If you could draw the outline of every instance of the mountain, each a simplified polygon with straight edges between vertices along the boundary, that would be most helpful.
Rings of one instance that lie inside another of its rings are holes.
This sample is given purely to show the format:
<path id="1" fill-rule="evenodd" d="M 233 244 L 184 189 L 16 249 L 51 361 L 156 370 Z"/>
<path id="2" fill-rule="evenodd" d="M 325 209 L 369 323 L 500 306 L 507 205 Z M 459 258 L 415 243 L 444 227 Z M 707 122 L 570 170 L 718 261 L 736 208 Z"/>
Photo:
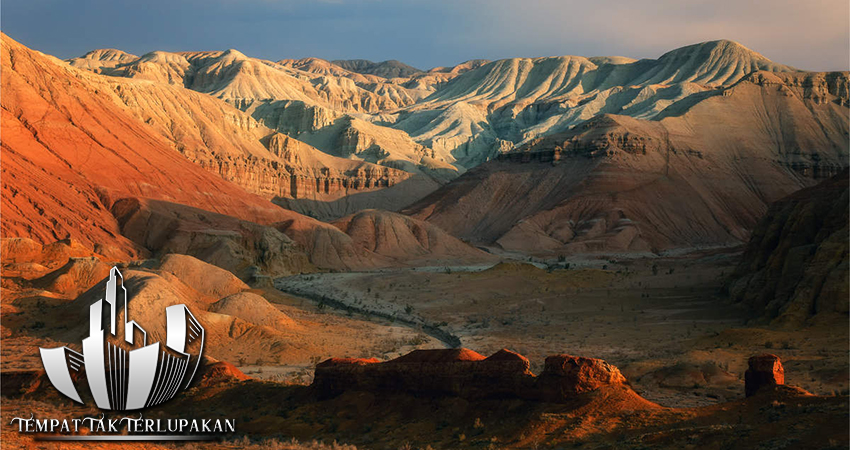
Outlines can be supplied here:
<path id="1" fill-rule="evenodd" d="M 330 61 L 334 64 L 352 72 L 379 76 L 383 78 L 408 78 L 412 76 L 424 72 L 420 70 L 396 60 L 389 60 L 381 62 L 374 62 L 362 59 L 356 59 L 352 60 L 338 60 Z"/>
<path id="2" fill-rule="evenodd" d="M 483 245 L 492 245 L 506 250 L 545 255 L 579 252 L 655 252 L 683 248 L 737 245 L 745 242 L 769 203 L 834 174 L 848 165 L 848 73 L 754 72 L 727 88 L 713 89 L 687 101 L 671 104 L 650 121 L 619 115 L 599 115 L 567 131 L 532 140 L 523 147 L 477 167 L 408 208 L 403 212 L 437 225 L 456 236 Z"/>
<path id="3" fill-rule="evenodd" d="M 427 72 L 431 73 L 446 73 L 459 74 L 479 67 L 491 62 L 490 60 L 482 59 L 472 59 L 474 60 L 469 60 L 454 66 L 444 66 L 432 68 Z"/>
<path id="4" fill-rule="evenodd" d="M 125 252 L 135 253 L 139 250 L 121 235 L 108 209 L 116 198 L 134 196 L 158 198 L 206 208 L 216 212 L 236 215 L 261 223 L 269 223 L 296 216 L 203 170 L 174 151 L 166 140 L 113 102 L 110 94 L 89 81 L 96 76 L 71 68 L 60 61 L 32 51 L 3 35 L 2 82 L 3 213 L 2 229 L 5 236 L 25 235 L 45 243 L 72 235 L 91 247 L 96 244 L 113 246 Z"/>
<path id="5" fill-rule="evenodd" d="M 280 203 L 297 205 L 297 210 L 325 219 L 331 210 L 337 217 L 354 212 L 347 209 L 348 202 L 341 203 L 344 207 L 324 208 L 320 206 L 350 195 L 365 193 L 355 204 L 368 208 L 378 206 L 397 209 L 433 190 L 433 182 L 416 180 L 410 184 L 425 188 L 396 190 L 391 194 L 381 194 L 380 199 L 393 198 L 397 200 L 385 204 L 371 203 L 372 194 L 411 178 L 411 173 L 389 167 L 380 167 L 366 161 L 335 157 L 266 127 L 246 113 L 210 96 L 177 86 L 169 81 L 176 79 L 174 74 L 167 76 L 138 76 L 131 79 L 120 77 L 93 77 L 91 81 L 102 85 L 102 91 L 112 95 L 112 100 L 137 118 L 152 126 L 179 151 L 190 160 L 251 192 Z M 135 67 L 149 67 L 151 60 L 166 60 L 180 55 L 157 52 L 143 56 Z M 108 52 L 92 52 L 84 60 L 89 62 L 94 56 L 112 54 Z M 156 70 L 146 70 L 138 73 L 157 74 Z M 150 78 L 144 82 L 137 78 Z"/>
<path id="6" fill-rule="evenodd" d="M 351 239 L 337 228 L 280 207 L 214 174 L 233 154 L 255 162 L 267 152 L 253 137 L 250 118 L 213 98 L 176 88 L 134 80 L 114 80 L 73 68 L 60 61 L 33 51 L 3 35 L 2 84 L 3 213 L 2 230 L 4 237 L 23 236 L 44 244 L 72 236 L 85 247 L 120 259 L 181 250 L 245 276 L 248 266 L 257 265 L 274 273 L 309 270 L 307 259 L 320 266 L 338 268 L 374 265 L 367 250 L 352 247 Z M 278 156 L 295 162 L 312 157 L 308 146 L 272 136 Z M 314 258 L 303 255 L 318 242 L 326 243 Z M 284 228 L 297 237 L 294 241 L 270 225 Z M 206 157 L 215 170 L 205 170 L 200 157 Z M 337 161 L 319 151 L 319 161 Z M 179 151 L 192 155 L 203 154 L 193 162 Z M 180 118 L 191 117 L 194 122 L 179 124 Z"/>
<path id="7" fill-rule="evenodd" d="M 736 42 L 721 40 L 692 45 L 668 52 L 657 59 L 635 60 L 623 57 L 590 57 L 570 56 L 506 59 L 497 61 L 471 60 L 453 67 L 437 67 L 424 73 L 396 61 L 378 63 L 362 60 L 332 61 L 310 58 L 273 62 L 250 58 L 237 51 L 215 52 L 152 53 L 117 65 L 103 56 L 109 66 L 95 69 L 114 76 L 160 80 L 215 96 L 252 116 L 259 123 L 275 131 L 307 142 L 322 151 L 337 156 L 348 125 L 355 119 L 375 125 L 354 130 L 361 142 L 375 142 L 392 133 L 424 147 L 439 164 L 455 166 L 456 170 L 441 171 L 434 181 L 440 185 L 474 167 L 542 136 L 561 133 L 600 114 L 616 114 L 651 120 L 672 104 L 692 102 L 733 85 L 753 71 L 796 72 L 795 68 L 775 63 Z M 379 145 L 366 153 L 383 155 L 363 160 L 430 176 L 430 162 L 410 157 L 407 143 L 397 147 Z M 70 61 L 73 65 L 97 67 L 90 61 L 105 52 L 95 52 Z M 362 148 L 350 156 L 360 158 Z"/>
<path id="8" fill-rule="evenodd" d="M 98 49 L 87 53 L 82 56 L 69 61 L 71 65 L 78 68 L 91 70 L 97 72 L 107 69 L 111 69 L 119 65 L 129 63 L 138 59 L 138 56 L 115 49 Z"/>
<path id="9" fill-rule="evenodd" d="M 324 153 L 305 143 L 266 128 L 245 113 L 216 98 L 167 83 L 94 74 L 30 50 L 4 35 L 2 69 L 3 235 L 26 237 L 43 244 L 71 237 L 84 247 L 119 260 L 176 253 L 191 255 L 252 281 L 261 275 L 279 275 L 324 269 L 358 269 L 404 264 L 411 260 L 461 258 L 480 253 L 429 225 L 422 226 L 440 242 L 413 254 L 381 248 L 386 255 L 376 253 L 334 226 L 283 208 L 269 201 L 339 216 L 350 214 L 351 205 L 364 210 L 374 203 L 401 208 L 414 195 L 423 196 L 435 187 L 433 177 L 377 165 L 361 159 L 342 158 Z M 366 121 L 345 128 L 350 142 L 341 155 L 378 146 L 376 142 L 358 148 L 356 130 L 374 127 Z M 409 155 L 437 171 L 454 167 L 433 162 L 422 148 L 411 141 Z M 385 146 L 397 146 L 403 139 L 390 129 Z M 345 198 L 335 209 L 311 208 Z M 457 253 L 447 250 L 447 245 L 461 248 Z M 404 167 L 405 160 L 391 163 Z"/>
<path id="10" fill-rule="evenodd" d="M 847 166 L 848 73 L 807 73 L 779 64 L 733 41 L 711 41 L 674 50 L 654 59 L 572 56 L 476 61 L 390 79 L 364 72 L 365 63 L 338 64 L 313 58 L 274 62 L 251 58 L 235 50 L 220 52 L 152 52 L 137 58 L 114 50 L 96 51 L 68 62 L 101 75 L 74 74 L 81 79 L 191 162 L 277 204 L 327 221 L 375 208 L 401 211 L 435 225 L 464 240 L 505 250 L 546 254 L 592 251 L 664 251 L 668 249 L 741 244 L 769 203 Z M 339 255 L 359 255 L 344 233 L 330 239 L 334 251 L 314 260 L 350 268 L 379 254 L 347 261 Z M 304 229 L 335 233 L 311 221 L 310 225 L 278 227 L 306 249 L 315 248 L 316 237 L 304 237 Z M 290 223 L 286 219 L 259 223 Z"/>

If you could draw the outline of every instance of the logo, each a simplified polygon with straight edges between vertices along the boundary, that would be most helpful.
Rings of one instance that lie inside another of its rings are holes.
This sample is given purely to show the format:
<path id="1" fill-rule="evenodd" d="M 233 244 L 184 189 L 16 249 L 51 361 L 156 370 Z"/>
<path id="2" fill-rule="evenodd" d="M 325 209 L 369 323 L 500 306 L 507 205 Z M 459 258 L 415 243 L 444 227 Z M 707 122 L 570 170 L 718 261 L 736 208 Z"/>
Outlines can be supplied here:
<path id="1" fill-rule="evenodd" d="M 127 292 L 123 285 L 123 275 L 113 266 L 107 282 L 105 298 L 90 305 L 89 314 L 90 319 L 89 336 L 82 341 L 82 354 L 65 346 L 56 348 L 39 348 L 43 365 L 49 380 L 60 393 L 77 402 L 83 403 L 74 381 L 81 379 L 84 372 L 91 393 L 98 408 L 117 411 L 136 410 L 160 404 L 172 398 L 191 383 L 199 365 L 204 343 L 204 329 L 184 304 L 166 307 L 166 342 L 164 346 L 157 342 L 148 344 L 146 331 L 134 321 L 128 321 Z M 119 306 L 123 306 L 123 319 L 118 323 Z"/>

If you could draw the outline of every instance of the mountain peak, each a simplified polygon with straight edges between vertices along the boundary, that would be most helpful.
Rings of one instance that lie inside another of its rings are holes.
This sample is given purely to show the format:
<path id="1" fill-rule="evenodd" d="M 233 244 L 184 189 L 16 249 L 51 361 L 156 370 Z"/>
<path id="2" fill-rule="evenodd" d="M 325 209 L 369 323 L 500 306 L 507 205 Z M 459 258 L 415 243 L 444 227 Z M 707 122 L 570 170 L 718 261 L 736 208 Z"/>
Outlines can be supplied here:
<path id="1" fill-rule="evenodd" d="M 86 59 L 102 61 L 127 61 L 136 59 L 138 56 L 113 48 L 105 48 L 103 49 L 96 49 L 91 51 L 80 57 L 73 59 Z"/>
<path id="2" fill-rule="evenodd" d="M 239 51 L 231 48 L 227 50 L 222 53 L 222 58 L 231 59 L 237 61 L 246 60 L 250 59 L 246 55 Z"/>
<path id="3" fill-rule="evenodd" d="M 729 61 L 733 60 L 744 62 L 757 62 L 766 65 L 780 66 L 761 54 L 735 41 L 731 40 L 722 39 L 693 44 L 675 49 L 664 54 L 658 59 L 659 61 L 676 60 L 680 60 L 693 58 L 705 60 L 712 59 L 723 59 Z"/>

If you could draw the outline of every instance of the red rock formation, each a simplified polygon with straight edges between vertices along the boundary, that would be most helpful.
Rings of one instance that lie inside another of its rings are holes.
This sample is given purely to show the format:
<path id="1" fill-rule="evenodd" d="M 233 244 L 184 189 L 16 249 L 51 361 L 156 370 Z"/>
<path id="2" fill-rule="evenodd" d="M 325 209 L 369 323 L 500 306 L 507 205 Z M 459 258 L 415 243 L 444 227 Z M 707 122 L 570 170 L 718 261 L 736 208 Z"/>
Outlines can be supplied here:
<path id="1" fill-rule="evenodd" d="M 330 359 L 317 365 L 313 386 L 319 396 L 333 396 L 348 390 L 358 390 L 382 393 L 406 392 L 420 394 L 456 396 L 469 399 L 492 398 L 516 398 L 557 403 L 566 401 L 580 394 L 608 386 L 622 386 L 626 381 L 617 368 L 597 359 L 559 355 L 547 358 L 545 371 L 538 377 L 531 373 L 529 360 L 514 352 L 504 349 L 487 358 L 471 350 L 470 349 L 418 350 L 393 360 L 381 363 L 374 359 Z"/>
<path id="2" fill-rule="evenodd" d="M 784 369 L 778 356 L 771 354 L 764 354 L 750 357 L 748 363 L 749 367 L 745 374 L 745 391 L 746 397 L 751 397 L 760 389 L 767 386 L 771 386 L 784 385 Z"/>
<path id="3" fill-rule="evenodd" d="M 616 367 L 600 359 L 573 356 L 564 354 L 548 356 L 545 361 L 544 371 L 540 376 L 538 382 L 547 397 L 562 398 L 571 396 L 575 394 L 592 391 L 608 385 L 618 385 L 626 382 L 625 378 Z"/>

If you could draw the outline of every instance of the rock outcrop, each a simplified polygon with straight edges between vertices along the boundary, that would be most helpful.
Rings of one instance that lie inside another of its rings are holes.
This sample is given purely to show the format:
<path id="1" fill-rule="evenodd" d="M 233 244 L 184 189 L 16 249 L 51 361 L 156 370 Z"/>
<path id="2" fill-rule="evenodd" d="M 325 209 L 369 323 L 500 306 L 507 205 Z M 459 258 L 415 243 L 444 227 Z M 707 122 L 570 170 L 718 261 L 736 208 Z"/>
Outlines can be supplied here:
<path id="1" fill-rule="evenodd" d="M 544 370 L 537 381 L 544 393 L 545 398 L 567 398 L 573 395 L 596 390 L 604 386 L 625 384 L 626 379 L 616 367 L 602 360 L 561 354 L 546 357 Z"/>
<path id="2" fill-rule="evenodd" d="M 730 296 L 750 308 L 756 317 L 792 325 L 799 324 L 819 315 L 840 314 L 845 318 L 850 308 L 850 292 L 848 288 L 848 247 L 849 187 L 848 170 L 815 186 L 795 193 L 774 203 L 756 227 L 739 265 L 727 284 Z"/>
<path id="3" fill-rule="evenodd" d="M 531 373 L 529 360 L 517 353 L 504 349 L 486 358 L 472 350 L 462 349 L 418 350 L 385 363 L 374 359 L 329 359 L 316 366 L 313 388 L 319 396 L 333 396 L 349 390 L 382 393 L 406 393 L 443 396 L 455 396 L 470 399 L 495 398 L 513 398 L 556 403 L 568 401 L 580 394 L 607 387 L 625 386 L 626 381 L 617 368 L 597 359 L 559 355 L 549 357 L 540 377 Z"/>
<path id="4" fill-rule="evenodd" d="M 784 369 L 778 356 L 771 354 L 763 354 L 749 358 L 748 363 L 748 369 L 745 373 L 745 393 L 746 397 L 751 397 L 760 389 L 767 386 L 773 386 L 784 385 Z"/>

